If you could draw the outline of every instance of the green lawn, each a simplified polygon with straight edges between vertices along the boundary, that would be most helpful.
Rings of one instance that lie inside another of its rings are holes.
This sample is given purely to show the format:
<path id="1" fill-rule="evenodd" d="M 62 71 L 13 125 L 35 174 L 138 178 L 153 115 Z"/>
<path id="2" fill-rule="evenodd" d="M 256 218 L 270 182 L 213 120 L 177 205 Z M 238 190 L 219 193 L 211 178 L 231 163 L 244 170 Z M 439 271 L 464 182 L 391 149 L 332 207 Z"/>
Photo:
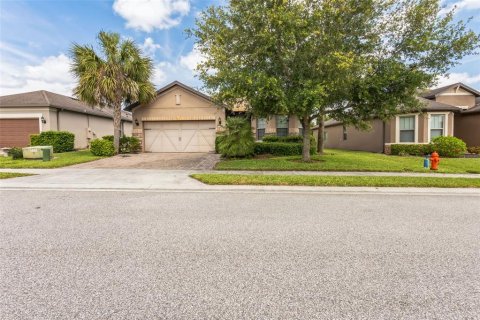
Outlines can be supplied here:
<path id="1" fill-rule="evenodd" d="M 0 179 L 7 179 L 11 178 L 27 176 L 31 176 L 33 174 L 20 173 L 4 172 L 0 172 Z"/>
<path id="2" fill-rule="evenodd" d="M 91 161 L 101 159 L 102 157 L 92 155 L 89 150 L 81 150 L 83 151 L 78 151 L 62 153 L 58 153 L 54 154 L 54 158 L 50 161 L 43 162 L 40 158 L 39 160 L 35 159 L 36 160 L 20 159 L 14 160 L 10 157 L 0 157 L 0 168 L 57 168 L 77 164 Z"/>
<path id="3" fill-rule="evenodd" d="M 303 163 L 300 156 L 279 157 L 275 157 L 263 159 L 251 159 L 223 160 L 216 165 L 215 169 L 220 170 L 270 170 L 286 171 L 290 170 L 297 171 L 368 171 L 397 172 L 430 172 L 432 171 L 423 169 L 423 157 L 410 157 L 394 156 L 365 152 L 338 150 L 326 150 L 325 154 L 320 156 L 318 155 L 311 157 L 314 161 L 310 163 Z M 480 158 L 473 159 L 461 158 L 441 158 L 438 172 L 443 173 L 476 173 L 480 174 Z"/>
<path id="4" fill-rule="evenodd" d="M 386 187 L 423 187 L 450 188 L 480 188 L 480 178 L 455 178 L 433 177 L 409 177 L 387 176 L 330 176 L 296 175 L 251 175 L 229 174 L 193 174 L 192 177 L 204 183 L 212 185 L 268 185 L 291 186 L 340 186 L 344 187 L 349 186 Z"/>

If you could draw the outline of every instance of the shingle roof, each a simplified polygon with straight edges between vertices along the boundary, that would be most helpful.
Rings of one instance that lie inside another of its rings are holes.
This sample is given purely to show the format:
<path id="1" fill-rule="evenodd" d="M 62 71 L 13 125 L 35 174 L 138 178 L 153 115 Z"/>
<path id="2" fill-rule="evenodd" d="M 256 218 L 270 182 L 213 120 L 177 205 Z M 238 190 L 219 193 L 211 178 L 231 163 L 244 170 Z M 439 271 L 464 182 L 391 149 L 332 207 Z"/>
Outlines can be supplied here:
<path id="1" fill-rule="evenodd" d="M 480 104 L 476 104 L 475 106 L 461 112 L 463 114 L 480 113 Z"/>
<path id="2" fill-rule="evenodd" d="M 101 117 L 113 118 L 113 114 L 112 110 L 106 108 L 92 107 L 77 99 L 43 90 L 37 91 L 1 96 L 0 97 L 0 108 L 7 107 L 50 107 L 80 113 L 84 113 Z M 122 120 L 128 121 L 132 121 L 131 113 L 123 111 L 122 114 Z"/>
<path id="3" fill-rule="evenodd" d="M 421 109 L 424 111 L 460 111 L 463 109 L 452 105 L 446 104 L 420 97 L 419 96 L 420 101 L 426 103 L 426 106 Z"/>
<path id="4" fill-rule="evenodd" d="M 178 81 L 174 81 L 169 84 L 157 90 L 156 93 L 157 96 L 162 93 L 170 89 L 175 86 L 179 86 L 184 89 L 192 93 L 210 101 L 211 101 L 211 97 L 197 90 Z M 125 110 L 130 111 L 135 107 L 139 106 L 140 104 L 139 102 L 135 102 L 126 107 Z"/>
<path id="5" fill-rule="evenodd" d="M 436 98 L 435 97 L 436 95 L 453 87 L 455 87 L 459 86 L 465 90 L 473 94 L 477 97 L 480 97 L 480 91 L 479 91 L 460 82 L 456 83 L 441 87 L 430 90 L 421 94 L 421 97 L 428 99 Z"/>

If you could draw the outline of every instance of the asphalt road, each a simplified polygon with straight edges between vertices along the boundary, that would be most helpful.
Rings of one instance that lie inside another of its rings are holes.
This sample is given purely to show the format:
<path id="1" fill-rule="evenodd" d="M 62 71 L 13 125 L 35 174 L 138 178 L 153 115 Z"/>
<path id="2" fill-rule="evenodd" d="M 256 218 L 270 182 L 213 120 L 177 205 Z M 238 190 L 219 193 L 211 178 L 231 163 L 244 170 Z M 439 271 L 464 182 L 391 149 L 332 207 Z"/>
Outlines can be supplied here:
<path id="1" fill-rule="evenodd" d="M 0 319 L 327 319 L 478 319 L 480 314 L 480 196 L 363 195 L 188 192 L 1 191 L 0 199 Z"/>

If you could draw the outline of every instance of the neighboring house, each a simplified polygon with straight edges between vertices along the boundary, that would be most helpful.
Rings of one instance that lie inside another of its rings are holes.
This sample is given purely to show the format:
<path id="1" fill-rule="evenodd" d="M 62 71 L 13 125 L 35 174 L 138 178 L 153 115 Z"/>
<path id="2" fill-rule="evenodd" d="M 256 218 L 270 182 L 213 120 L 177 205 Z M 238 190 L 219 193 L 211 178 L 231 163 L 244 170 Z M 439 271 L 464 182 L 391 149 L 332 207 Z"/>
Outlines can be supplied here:
<path id="1" fill-rule="evenodd" d="M 421 112 L 397 115 L 394 119 L 384 121 L 377 119 L 371 121 L 371 130 L 367 131 L 358 130 L 351 126 L 344 126 L 341 122 L 333 120 L 325 121 L 325 147 L 343 149 L 390 153 L 390 144 L 424 144 L 428 143 L 437 136 L 455 136 L 465 141 L 468 146 L 480 146 L 480 92 L 461 83 L 456 83 L 451 85 L 432 90 L 422 94 L 419 98 L 425 105 Z M 314 136 L 318 137 L 318 128 L 314 128 Z"/>
<path id="2" fill-rule="evenodd" d="M 29 135 L 51 130 L 56 131 L 68 131 L 75 134 L 75 149 L 87 148 L 91 140 L 113 134 L 113 118 L 111 110 L 91 107 L 77 99 L 42 90 L 38 91 L 2 96 L 0 98 L 0 147 L 21 147 L 28 146 L 30 142 Z M 122 130 L 124 135 L 131 135 L 132 127 L 132 120 L 129 112 L 122 112 Z"/>
<path id="3" fill-rule="evenodd" d="M 215 105 L 210 97 L 196 90 L 177 81 L 175 81 L 158 90 L 156 98 L 153 102 L 145 105 L 133 103 L 124 110 L 131 111 L 134 123 L 133 134 L 142 141 L 143 152 L 213 152 L 215 148 L 215 138 L 217 132 L 222 131 L 222 127 L 225 123 L 225 107 Z"/>

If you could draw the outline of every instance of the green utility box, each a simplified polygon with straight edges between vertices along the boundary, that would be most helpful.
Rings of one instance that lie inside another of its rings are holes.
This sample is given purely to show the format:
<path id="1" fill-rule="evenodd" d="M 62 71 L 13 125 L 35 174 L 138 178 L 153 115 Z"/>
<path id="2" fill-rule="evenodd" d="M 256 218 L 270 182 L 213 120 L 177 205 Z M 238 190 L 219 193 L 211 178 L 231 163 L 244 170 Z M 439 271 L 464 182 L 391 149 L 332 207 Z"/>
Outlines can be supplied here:
<path id="1" fill-rule="evenodd" d="M 43 161 L 50 161 L 51 159 L 51 149 L 49 148 L 42 148 L 43 157 L 42 158 Z"/>

